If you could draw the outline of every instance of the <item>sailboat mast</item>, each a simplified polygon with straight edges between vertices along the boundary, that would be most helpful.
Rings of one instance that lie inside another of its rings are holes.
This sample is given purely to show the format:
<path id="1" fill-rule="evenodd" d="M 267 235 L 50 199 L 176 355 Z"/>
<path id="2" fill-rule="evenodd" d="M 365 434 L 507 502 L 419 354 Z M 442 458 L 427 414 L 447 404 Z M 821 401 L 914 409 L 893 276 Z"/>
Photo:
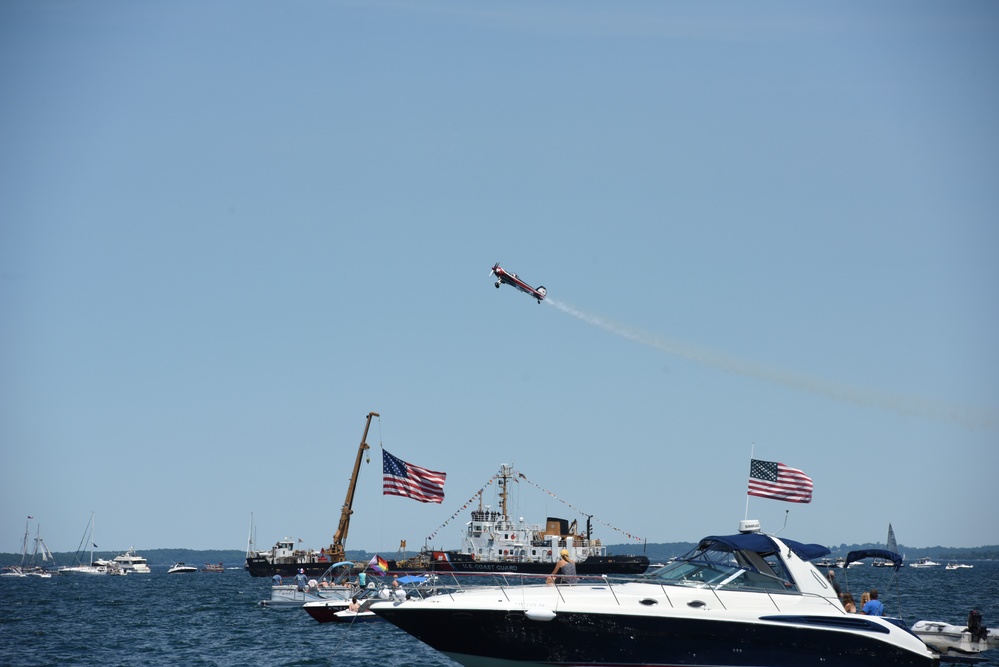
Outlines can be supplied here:
<path id="1" fill-rule="evenodd" d="M 22 568 L 25 564 L 27 544 L 29 532 L 29 521 L 31 517 L 29 516 L 26 522 L 25 530 L 22 547 L 22 557 L 21 564 Z"/>
<path id="2" fill-rule="evenodd" d="M 40 522 L 36 527 L 36 537 L 34 540 L 33 555 L 32 553 L 31 565 L 34 566 L 37 557 L 39 545 L 40 537 Z"/>
<path id="3" fill-rule="evenodd" d="M 246 557 L 249 558 L 254 546 L 253 533 L 253 513 L 251 512 L 249 529 L 248 530 L 248 541 L 247 546 Z"/>

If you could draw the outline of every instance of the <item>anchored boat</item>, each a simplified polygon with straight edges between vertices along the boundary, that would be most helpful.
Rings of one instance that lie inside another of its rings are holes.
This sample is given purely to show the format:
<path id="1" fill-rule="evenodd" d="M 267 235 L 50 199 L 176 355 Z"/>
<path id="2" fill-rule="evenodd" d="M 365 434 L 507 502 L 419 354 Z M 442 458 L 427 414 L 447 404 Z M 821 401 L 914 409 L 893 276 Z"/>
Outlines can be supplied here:
<path id="1" fill-rule="evenodd" d="M 514 522 L 508 514 L 508 486 L 517 477 L 511 466 L 504 464 L 494 478 L 499 488 L 500 511 L 483 508 L 480 490 L 478 510 L 473 510 L 462 537 L 462 547 L 458 550 L 425 550 L 415 561 L 396 563 L 396 569 L 423 569 L 442 572 L 511 573 L 544 574 L 551 573 L 563 550 L 567 551 L 579 574 L 640 574 L 648 570 L 649 560 L 645 555 L 608 555 L 601 540 L 591 538 L 592 530 L 588 517 L 585 532 L 579 534 L 577 522 L 549 516 L 545 524 L 528 524 L 522 520 Z"/>
<path id="2" fill-rule="evenodd" d="M 345 560 L 345 552 L 344 543 L 348 533 L 354 495 L 361 462 L 365 451 L 369 449 L 366 440 L 372 417 L 379 417 L 379 413 L 371 412 L 367 415 L 367 420 L 357 454 L 349 484 L 346 499 L 342 508 L 339 526 L 329 547 L 318 551 L 297 549 L 294 540 L 289 538 L 279 541 L 268 551 L 247 550 L 245 567 L 251 576 L 260 577 L 272 577 L 276 574 L 291 577 L 303 570 L 306 575 L 312 577 L 321 577 L 332 564 Z M 252 545 L 252 525 L 250 544 Z"/>
<path id="3" fill-rule="evenodd" d="M 829 549 L 760 533 L 747 525 L 740 534 L 705 537 L 693 552 L 656 571 L 630 579 L 581 577 L 553 585 L 513 582 L 499 586 L 482 586 L 420 599 L 374 603 L 370 610 L 466 667 L 517 667 L 529 665 L 582 665 L 632 667 L 651 665 L 796 667 L 821 664 L 831 667 L 936 667 L 939 658 L 909 630 L 886 618 L 846 613 L 828 579 L 809 560 L 829 554 Z"/>

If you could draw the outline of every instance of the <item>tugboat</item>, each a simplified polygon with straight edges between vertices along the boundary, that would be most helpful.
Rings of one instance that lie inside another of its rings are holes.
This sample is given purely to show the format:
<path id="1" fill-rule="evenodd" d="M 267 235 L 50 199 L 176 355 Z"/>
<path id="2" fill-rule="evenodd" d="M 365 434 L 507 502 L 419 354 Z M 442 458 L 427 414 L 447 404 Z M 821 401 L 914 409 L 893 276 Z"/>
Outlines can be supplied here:
<path id="1" fill-rule="evenodd" d="M 279 541 L 268 551 L 256 551 L 251 548 L 247 550 L 245 568 L 252 577 L 271 577 L 276 574 L 286 577 L 294 577 L 301 569 L 308 577 L 320 577 L 332 564 L 346 560 L 344 544 L 348 532 L 356 484 L 364 452 L 370 448 L 366 440 L 372 417 L 379 417 L 379 413 L 371 412 L 367 415 L 367 420 L 357 454 L 338 528 L 329 547 L 318 551 L 295 549 L 295 540 L 288 538 Z"/>
<path id="2" fill-rule="evenodd" d="M 495 478 L 498 484 L 501 509 L 497 511 L 483 508 L 481 490 L 479 494 L 479 508 L 473 511 L 462 538 L 462 549 L 446 551 L 424 550 L 415 560 L 397 563 L 393 569 L 408 570 L 419 569 L 446 572 L 550 574 L 564 549 L 568 551 L 570 559 L 575 563 L 577 574 L 642 574 L 649 568 L 650 560 L 644 555 L 607 555 L 606 548 L 599 539 L 591 539 L 591 525 L 588 517 L 585 533 L 579 534 L 576 521 L 555 517 L 548 517 L 544 525 L 512 521 L 507 512 L 508 487 L 515 474 L 511 466 L 503 464 Z"/>

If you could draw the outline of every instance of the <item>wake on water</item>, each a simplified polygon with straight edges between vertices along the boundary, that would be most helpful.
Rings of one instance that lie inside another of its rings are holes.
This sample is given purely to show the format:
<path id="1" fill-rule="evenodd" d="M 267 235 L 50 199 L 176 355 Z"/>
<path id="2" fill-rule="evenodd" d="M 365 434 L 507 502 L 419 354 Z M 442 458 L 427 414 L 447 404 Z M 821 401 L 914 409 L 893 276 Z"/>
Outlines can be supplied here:
<path id="1" fill-rule="evenodd" d="M 989 412 L 953 405 L 949 405 L 920 397 L 900 395 L 848 386 L 798 373 L 738 359 L 713 351 L 619 323 L 607 318 L 588 313 L 548 297 L 543 302 L 566 314 L 616 335 L 655 349 L 730 373 L 766 381 L 840 401 L 866 407 L 874 407 L 906 415 L 956 423 L 975 428 L 992 428 L 995 424 L 994 416 Z"/>

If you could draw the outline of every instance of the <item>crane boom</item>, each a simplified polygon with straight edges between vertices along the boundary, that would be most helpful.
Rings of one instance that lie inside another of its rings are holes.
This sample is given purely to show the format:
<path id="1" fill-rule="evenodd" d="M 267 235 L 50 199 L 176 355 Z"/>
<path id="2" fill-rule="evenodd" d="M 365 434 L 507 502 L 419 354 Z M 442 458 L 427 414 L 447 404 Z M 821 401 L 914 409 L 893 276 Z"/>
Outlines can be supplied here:
<path id="1" fill-rule="evenodd" d="M 365 451 L 369 449 L 366 440 L 372 417 L 381 417 L 377 412 L 370 412 L 367 416 L 366 423 L 355 461 L 347 492 L 345 501 L 342 507 L 341 515 L 337 531 L 334 535 L 333 542 L 330 547 L 330 555 L 334 562 L 345 561 L 345 552 L 344 543 L 347 537 L 352 511 L 352 505 L 361 463 Z"/>

